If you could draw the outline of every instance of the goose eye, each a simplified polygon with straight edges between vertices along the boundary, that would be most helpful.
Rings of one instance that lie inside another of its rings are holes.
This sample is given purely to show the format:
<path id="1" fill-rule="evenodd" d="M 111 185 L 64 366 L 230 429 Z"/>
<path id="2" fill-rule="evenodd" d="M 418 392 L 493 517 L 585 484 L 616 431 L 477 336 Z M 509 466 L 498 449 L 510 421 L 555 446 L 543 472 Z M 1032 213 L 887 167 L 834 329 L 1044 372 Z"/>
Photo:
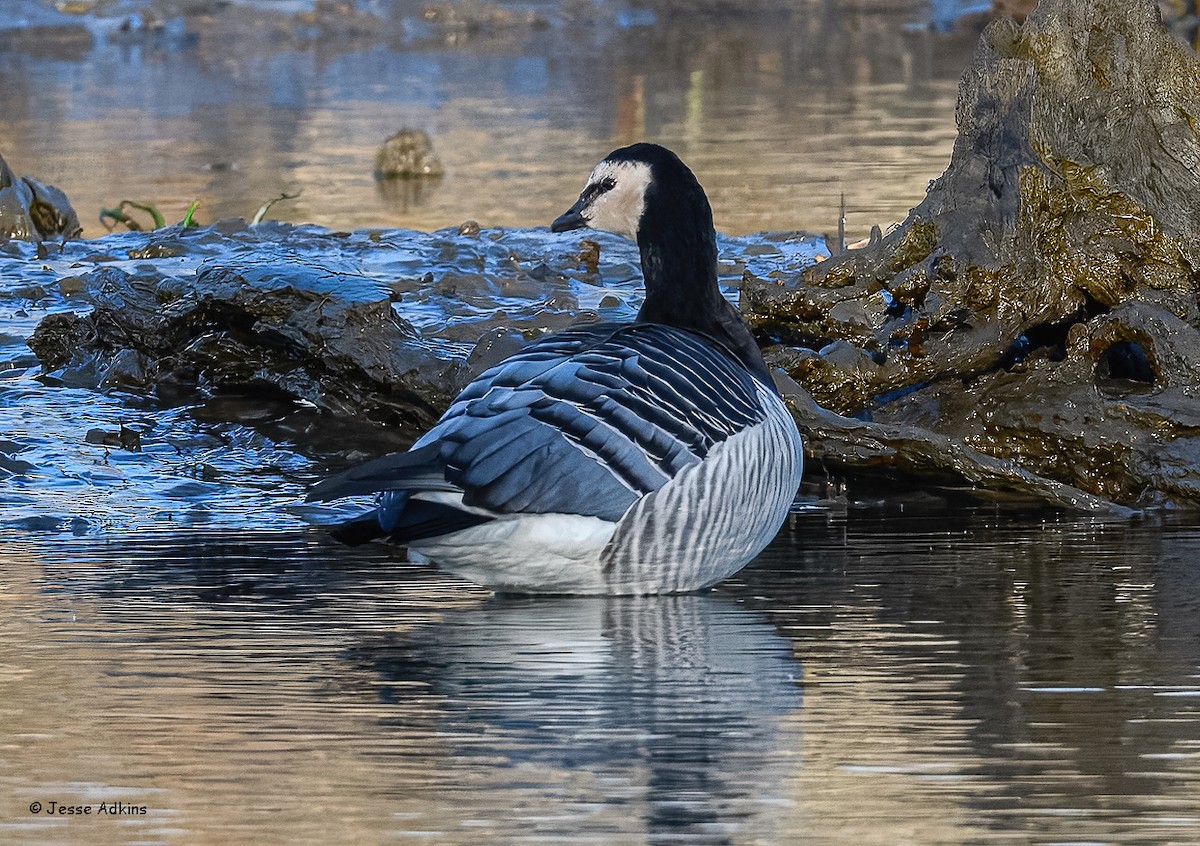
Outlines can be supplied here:
<path id="1" fill-rule="evenodd" d="M 606 176 L 601 180 L 587 186 L 583 194 L 583 199 L 589 204 L 593 202 L 600 196 L 615 188 L 616 184 L 615 178 L 611 176 Z"/>

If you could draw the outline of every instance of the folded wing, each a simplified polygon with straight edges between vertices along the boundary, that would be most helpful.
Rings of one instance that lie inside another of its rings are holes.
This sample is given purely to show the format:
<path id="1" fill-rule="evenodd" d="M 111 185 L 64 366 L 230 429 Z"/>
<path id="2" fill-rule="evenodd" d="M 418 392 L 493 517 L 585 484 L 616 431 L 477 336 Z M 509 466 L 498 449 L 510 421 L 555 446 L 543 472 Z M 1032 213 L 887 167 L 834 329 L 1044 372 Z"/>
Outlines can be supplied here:
<path id="1" fill-rule="evenodd" d="M 752 374 L 711 342 L 690 332 L 657 324 L 592 324 L 541 339 L 477 377 L 458 397 L 440 421 L 406 453 L 384 456 L 314 486 L 309 499 L 326 499 L 384 491 L 404 491 L 405 498 L 388 497 L 388 514 L 379 513 L 380 522 L 404 523 L 395 507 L 424 493 L 460 493 L 464 511 L 478 518 L 523 513 L 567 513 L 617 521 L 639 498 L 662 487 L 682 469 L 703 459 L 714 444 L 763 419 Z M 417 522 L 442 529 L 455 523 L 440 515 Z"/>

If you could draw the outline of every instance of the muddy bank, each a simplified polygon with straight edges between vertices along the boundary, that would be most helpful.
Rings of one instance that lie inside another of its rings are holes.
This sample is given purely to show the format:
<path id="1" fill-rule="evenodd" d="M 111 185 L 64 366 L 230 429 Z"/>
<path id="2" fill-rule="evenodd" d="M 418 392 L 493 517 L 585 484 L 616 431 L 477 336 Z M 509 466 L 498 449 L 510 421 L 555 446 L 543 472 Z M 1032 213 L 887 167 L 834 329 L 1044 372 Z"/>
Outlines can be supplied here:
<path id="1" fill-rule="evenodd" d="M 552 236 L 543 231 L 487 230 L 470 221 L 458 229 L 427 234 L 394 229 L 345 233 L 278 223 L 253 225 L 232 221 L 205 228 L 176 227 L 86 243 L 95 251 L 74 264 L 79 274 L 58 279 L 55 290 L 23 291 L 34 296 L 61 295 L 68 308 L 44 317 L 27 342 L 45 367 L 45 381 L 103 389 L 114 387 L 151 394 L 165 401 L 203 389 L 208 392 L 272 393 L 338 415 L 363 417 L 407 431 L 410 441 L 427 428 L 473 375 L 535 336 L 579 322 L 632 319 L 641 300 L 635 245 L 614 237 Z M 783 273 L 811 262 L 821 243 L 815 238 L 787 234 L 746 242 L 726 241 L 726 267 L 731 283 L 750 265 L 765 273 Z"/>
<path id="2" fill-rule="evenodd" d="M 252 225 L 234 219 L 209 227 L 172 227 L 55 244 L 12 241 L 0 249 L 0 407 L 11 410 L 18 425 L 0 445 L 0 499 L 7 522 L 27 528 L 89 532 L 114 521 L 123 526 L 235 519 L 253 512 L 259 525 L 291 525 L 306 512 L 293 506 L 319 471 L 313 461 L 341 464 L 411 444 L 472 375 L 537 335 L 584 320 L 631 320 L 642 300 L 636 245 L 612 236 L 551 235 L 545 230 L 502 230 L 467 224 L 431 234 L 397 229 L 344 232 L 272 222 Z M 721 241 L 722 273 L 731 297 L 747 269 L 758 275 L 790 275 L 814 261 L 822 242 L 795 232 Z"/>
<path id="3" fill-rule="evenodd" d="M 1106 0 L 1045 0 L 1021 27 L 1006 19 L 990 25 L 962 81 L 958 111 L 959 136 L 949 168 L 902 225 L 876 243 L 783 281 L 748 279 L 742 302 L 760 333 L 780 342 L 769 354 L 823 407 L 844 416 L 837 432 L 883 433 L 888 426 L 913 427 L 1057 483 L 1122 504 L 1200 503 L 1200 271 L 1200 135 L 1200 62 L 1166 32 L 1153 3 Z M 832 448 L 827 434 L 812 447 L 832 472 L 911 472 L 917 479 L 940 469 L 938 460 Z M 831 421 L 800 412 L 813 434 L 827 430 Z"/>

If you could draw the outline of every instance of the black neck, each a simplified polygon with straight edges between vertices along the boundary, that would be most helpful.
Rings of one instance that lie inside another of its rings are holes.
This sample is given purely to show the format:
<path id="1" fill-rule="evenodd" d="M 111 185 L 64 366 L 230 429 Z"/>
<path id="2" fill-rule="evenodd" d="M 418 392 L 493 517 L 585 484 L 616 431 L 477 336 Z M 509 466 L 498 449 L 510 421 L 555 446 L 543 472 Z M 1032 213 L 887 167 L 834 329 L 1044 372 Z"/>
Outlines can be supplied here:
<path id="1" fill-rule="evenodd" d="M 638 316 L 639 321 L 660 323 L 702 334 L 717 342 L 773 391 L 774 384 L 754 338 L 738 310 L 723 297 L 718 286 L 716 241 L 707 200 L 703 200 L 703 209 L 670 209 L 672 213 L 691 212 L 691 218 L 659 214 L 644 215 L 638 237 L 646 295 Z M 647 221 L 663 221 L 657 228 Z"/>
<path id="2" fill-rule="evenodd" d="M 645 300 L 638 319 L 690 328 L 702 326 L 722 299 L 717 282 L 717 255 L 714 235 L 710 232 L 706 239 L 687 238 L 682 228 L 671 235 L 670 240 L 654 237 L 655 233 L 639 232 L 638 241 L 645 284 Z"/>

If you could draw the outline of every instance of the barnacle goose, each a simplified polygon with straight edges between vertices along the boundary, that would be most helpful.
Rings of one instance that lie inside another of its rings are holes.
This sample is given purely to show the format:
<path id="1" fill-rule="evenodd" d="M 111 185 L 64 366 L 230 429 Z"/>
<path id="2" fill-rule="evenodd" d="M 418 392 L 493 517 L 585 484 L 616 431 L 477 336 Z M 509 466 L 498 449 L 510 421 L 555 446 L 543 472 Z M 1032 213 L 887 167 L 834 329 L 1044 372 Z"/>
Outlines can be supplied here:
<path id="1" fill-rule="evenodd" d="M 383 492 L 374 511 L 340 527 L 340 538 L 352 544 L 383 536 L 473 581 L 503 591 L 540 593 L 631 594 L 690 591 L 710 586 L 738 571 L 771 540 L 784 520 L 801 478 L 801 439 L 745 322 L 718 289 L 716 240 L 709 203 L 693 173 L 669 149 L 641 142 L 615 151 L 596 166 L 577 202 L 550 225 L 555 233 L 591 226 L 637 239 L 645 283 L 645 300 L 635 322 L 585 324 L 541 338 L 480 375 L 462 391 L 438 423 L 409 450 L 363 464 L 314 486 L 310 500 Z"/>

